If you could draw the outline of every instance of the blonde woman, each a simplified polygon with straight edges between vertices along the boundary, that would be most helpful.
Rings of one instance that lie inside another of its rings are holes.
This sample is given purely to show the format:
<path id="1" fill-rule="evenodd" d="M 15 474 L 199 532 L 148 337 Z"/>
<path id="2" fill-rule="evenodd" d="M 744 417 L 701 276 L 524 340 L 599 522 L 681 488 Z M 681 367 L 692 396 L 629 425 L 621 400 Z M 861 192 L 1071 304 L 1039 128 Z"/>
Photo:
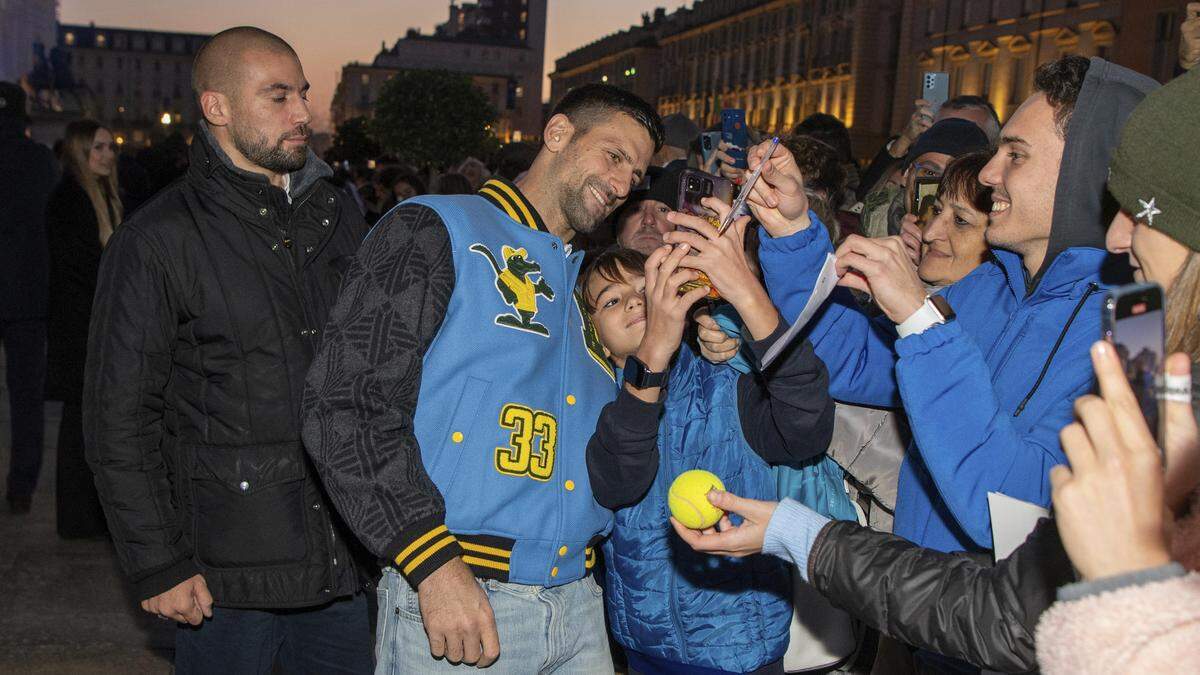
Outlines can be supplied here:
<path id="1" fill-rule="evenodd" d="M 83 450 L 81 399 L 88 330 L 100 259 L 104 247 L 123 217 L 123 209 L 118 194 L 115 141 L 112 132 L 93 120 L 80 120 L 68 124 L 62 148 L 63 177 L 48 201 L 46 222 L 50 265 L 47 392 L 48 399 L 64 401 L 59 433 L 57 468 L 57 529 L 63 538 L 98 537 L 107 533 L 103 515 Z"/>

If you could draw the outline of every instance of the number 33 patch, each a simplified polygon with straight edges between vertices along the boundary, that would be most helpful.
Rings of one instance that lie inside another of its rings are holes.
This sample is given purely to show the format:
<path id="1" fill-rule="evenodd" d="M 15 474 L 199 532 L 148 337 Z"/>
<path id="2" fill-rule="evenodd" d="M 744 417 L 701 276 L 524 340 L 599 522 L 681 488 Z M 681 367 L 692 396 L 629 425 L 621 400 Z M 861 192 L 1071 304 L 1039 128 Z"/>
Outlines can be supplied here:
<path id="1" fill-rule="evenodd" d="M 502 408 L 499 419 L 499 426 L 510 431 L 509 447 L 496 447 L 495 452 L 495 467 L 498 472 L 508 475 L 531 478 L 540 481 L 548 481 L 553 475 L 557 438 L 557 420 L 550 413 L 511 403 Z"/>

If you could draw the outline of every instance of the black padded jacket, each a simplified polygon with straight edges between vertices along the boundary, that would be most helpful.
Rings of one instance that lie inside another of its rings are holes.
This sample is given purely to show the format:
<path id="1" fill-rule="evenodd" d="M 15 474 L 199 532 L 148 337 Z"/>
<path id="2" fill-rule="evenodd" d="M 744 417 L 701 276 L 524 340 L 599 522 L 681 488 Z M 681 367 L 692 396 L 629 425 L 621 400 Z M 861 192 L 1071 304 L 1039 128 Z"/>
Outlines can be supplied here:
<path id="1" fill-rule="evenodd" d="M 102 258 L 88 341 L 83 396 L 86 450 L 122 567 L 144 599 L 202 572 L 218 606 L 280 608 L 315 606 L 352 593 L 361 585 L 348 534 L 340 524 L 301 445 L 300 404 L 306 375 L 343 274 L 365 233 L 366 226 L 355 204 L 327 179 L 331 169 L 310 152 L 305 167 L 289 176 L 291 198 L 260 175 L 236 169 L 205 128 L 193 140 L 188 173 L 145 204 L 115 232 Z"/>

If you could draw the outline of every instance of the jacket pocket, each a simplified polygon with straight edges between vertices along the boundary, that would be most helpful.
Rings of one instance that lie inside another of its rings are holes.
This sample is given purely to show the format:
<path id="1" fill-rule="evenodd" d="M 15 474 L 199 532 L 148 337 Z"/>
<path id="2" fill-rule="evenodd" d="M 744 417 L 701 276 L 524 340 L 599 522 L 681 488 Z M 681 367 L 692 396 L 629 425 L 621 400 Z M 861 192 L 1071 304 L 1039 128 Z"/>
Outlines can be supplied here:
<path id="1" fill-rule="evenodd" d="M 191 479 L 193 498 L 193 534 L 197 559 L 205 565 L 216 568 L 239 568 L 285 564 L 304 560 L 307 552 L 304 494 L 305 478 L 302 449 L 299 441 L 274 444 L 238 446 L 190 446 L 193 462 Z"/>
<path id="2" fill-rule="evenodd" d="M 474 437 L 477 432 L 476 424 L 481 412 L 481 404 L 491 385 L 489 381 L 474 377 L 468 376 L 452 413 L 448 420 L 448 426 L 443 432 L 440 444 L 435 444 L 439 449 L 439 454 L 435 461 L 431 463 L 430 477 L 442 487 L 443 496 L 448 493 L 451 482 L 458 472 L 460 460 L 462 456 L 462 442 L 478 443 Z"/>

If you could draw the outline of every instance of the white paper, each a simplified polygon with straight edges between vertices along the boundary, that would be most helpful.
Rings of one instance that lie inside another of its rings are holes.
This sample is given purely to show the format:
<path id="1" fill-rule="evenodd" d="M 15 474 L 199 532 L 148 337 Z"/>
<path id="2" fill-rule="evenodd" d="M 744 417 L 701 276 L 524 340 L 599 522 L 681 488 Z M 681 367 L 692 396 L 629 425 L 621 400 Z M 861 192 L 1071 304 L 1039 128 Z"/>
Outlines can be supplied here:
<path id="1" fill-rule="evenodd" d="M 996 492 L 988 492 L 987 496 L 992 530 L 994 558 L 997 562 L 1007 557 L 1027 539 L 1039 520 L 1050 515 L 1049 509 Z"/>
<path id="2" fill-rule="evenodd" d="M 836 272 L 834 255 L 830 252 L 827 256 L 819 273 L 812 292 L 803 310 L 784 334 L 768 349 L 761 362 L 761 369 L 765 370 L 792 341 L 805 325 L 807 325 L 817 310 L 828 297 L 836 286 L 838 279 Z"/>

